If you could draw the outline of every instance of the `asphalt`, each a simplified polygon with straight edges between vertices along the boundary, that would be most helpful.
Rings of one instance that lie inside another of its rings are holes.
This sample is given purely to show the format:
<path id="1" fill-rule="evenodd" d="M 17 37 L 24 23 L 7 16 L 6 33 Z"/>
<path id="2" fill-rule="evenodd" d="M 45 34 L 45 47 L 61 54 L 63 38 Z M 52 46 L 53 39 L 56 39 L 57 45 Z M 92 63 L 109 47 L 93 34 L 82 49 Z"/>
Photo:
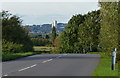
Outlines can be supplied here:
<path id="1" fill-rule="evenodd" d="M 97 66 L 98 66 L 100 58 L 100 55 L 98 54 L 39 54 L 41 55 L 36 55 L 30 56 L 15 60 L 11 61 L 3 62 L 2 65 L 2 72 L 3 76 L 91 76 L 91 75 L 94 71 Z"/>

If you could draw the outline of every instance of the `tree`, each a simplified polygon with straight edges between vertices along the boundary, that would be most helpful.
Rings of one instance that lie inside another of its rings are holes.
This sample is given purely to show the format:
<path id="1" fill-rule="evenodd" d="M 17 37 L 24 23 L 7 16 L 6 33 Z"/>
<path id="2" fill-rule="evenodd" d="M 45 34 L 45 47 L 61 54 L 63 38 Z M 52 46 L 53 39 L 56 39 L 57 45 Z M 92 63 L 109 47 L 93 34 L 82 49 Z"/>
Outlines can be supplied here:
<path id="1" fill-rule="evenodd" d="M 100 20 L 99 16 L 100 12 L 99 10 L 97 11 L 93 11 L 88 13 L 84 15 L 79 14 L 72 17 L 68 23 L 67 27 L 66 25 L 66 29 L 61 35 L 61 44 L 62 46 L 60 48 L 60 52 L 71 53 L 71 52 L 74 53 L 79 53 L 83 52 L 83 49 L 87 49 L 85 50 L 90 51 L 89 49 L 91 45 L 94 49 L 94 51 L 97 51 L 97 47 L 99 42 L 98 38 L 100 27 Z"/>
<path id="2" fill-rule="evenodd" d="M 118 36 L 119 38 L 118 33 L 119 29 L 118 20 L 118 2 L 101 2 L 100 4 L 101 8 L 101 12 L 100 16 L 102 20 L 101 19 L 101 24 L 100 37 L 99 35 L 101 50 L 104 52 L 111 52 L 115 49 L 113 48 L 118 48 Z"/>
<path id="3" fill-rule="evenodd" d="M 3 11 L 2 14 L 2 39 L 6 41 L 6 42 L 9 41 L 7 42 L 12 42 L 12 44 L 19 44 L 23 45 L 22 51 L 28 52 L 26 51 L 32 51 L 33 50 L 33 46 L 31 41 L 28 35 L 28 32 L 24 31 L 26 30 L 22 28 L 22 21 L 18 16 L 10 14 L 8 11 Z"/>
<path id="4" fill-rule="evenodd" d="M 81 52 L 81 46 L 82 45 L 78 44 L 79 39 L 78 41 L 78 29 L 80 24 L 84 22 L 85 19 L 84 18 L 81 14 L 77 15 L 76 15 L 72 17 L 69 21 L 67 27 L 66 25 L 66 29 L 61 35 L 61 43 L 62 45 L 60 49 L 62 49 L 59 51 L 67 53 L 71 53 L 72 51 L 72 53 Z"/>
<path id="5" fill-rule="evenodd" d="M 57 33 L 56 35 L 56 30 L 55 26 L 53 26 L 52 31 L 51 40 L 52 38 L 52 42 L 54 45 L 54 40 L 55 40 Z"/>
<path id="6" fill-rule="evenodd" d="M 83 23 L 79 25 L 79 32 L 78 30 L 79 34 L 79 44 L 81 44 L 83 48 L 87 50 L 87 51 L 91 51 L 89 50 L 96 52 L 94 51 L 99 51 L 97 49 L 99 42 L 98 36 L 100 31 L 100 19 L 99 14 L 100 16 L 100 10 L 96 11 L 94 11 L 87 13 L 89 14 L 84 15 L 85 20 L 86 19 Z"/>

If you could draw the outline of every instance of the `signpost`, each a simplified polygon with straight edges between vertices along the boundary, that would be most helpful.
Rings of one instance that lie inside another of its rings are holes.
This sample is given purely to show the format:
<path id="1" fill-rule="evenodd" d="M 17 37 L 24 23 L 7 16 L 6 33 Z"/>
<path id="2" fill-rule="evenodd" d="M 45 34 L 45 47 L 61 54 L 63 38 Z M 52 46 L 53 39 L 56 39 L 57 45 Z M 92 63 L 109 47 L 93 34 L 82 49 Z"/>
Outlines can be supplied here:
<path id="1" fill-rule="evenodd" d="M 115 48 L 115 49 L 112 53 L 112 70 L 115 70 L 115 66 L 116 58 L 116 54 L 117 48 Z"/>

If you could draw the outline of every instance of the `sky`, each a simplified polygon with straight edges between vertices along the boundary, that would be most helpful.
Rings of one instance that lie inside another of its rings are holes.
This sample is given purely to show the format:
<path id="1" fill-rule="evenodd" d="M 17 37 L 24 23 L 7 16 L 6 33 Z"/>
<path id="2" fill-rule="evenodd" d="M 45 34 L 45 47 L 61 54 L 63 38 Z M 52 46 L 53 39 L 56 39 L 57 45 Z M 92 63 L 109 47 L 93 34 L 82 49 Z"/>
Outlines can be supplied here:
<path id="1" fill-rule="evenodd" d="M 23 20 L 23 24 L 26 25 L 26 24 L 29 25 L 34 24 L 39 25 L 48 23 L 50 24 L 55 20 L 56 20 L 60 23 L 67 23 L 73 15 L 78 14 L 85 14 L 89 12 L 90 11 L 98 10 L 99 8 L 98 2 L 2 2 L 2 10 L 6 10 L 15 15 L 19 16 Z"/>

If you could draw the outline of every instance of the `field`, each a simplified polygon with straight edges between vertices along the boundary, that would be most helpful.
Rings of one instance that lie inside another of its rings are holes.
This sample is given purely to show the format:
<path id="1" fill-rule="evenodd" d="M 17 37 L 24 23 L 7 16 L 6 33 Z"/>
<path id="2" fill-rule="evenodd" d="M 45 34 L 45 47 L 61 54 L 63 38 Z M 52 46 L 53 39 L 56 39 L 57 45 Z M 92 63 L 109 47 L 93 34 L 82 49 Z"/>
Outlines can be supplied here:
<path id="1" fill-rule="evenodd" d="M 34 51 L 39 52 L 52 51 L 53 47 L 49 47 L 41 46 L 34 46 L 33 49 L 34 47 Z"/>

